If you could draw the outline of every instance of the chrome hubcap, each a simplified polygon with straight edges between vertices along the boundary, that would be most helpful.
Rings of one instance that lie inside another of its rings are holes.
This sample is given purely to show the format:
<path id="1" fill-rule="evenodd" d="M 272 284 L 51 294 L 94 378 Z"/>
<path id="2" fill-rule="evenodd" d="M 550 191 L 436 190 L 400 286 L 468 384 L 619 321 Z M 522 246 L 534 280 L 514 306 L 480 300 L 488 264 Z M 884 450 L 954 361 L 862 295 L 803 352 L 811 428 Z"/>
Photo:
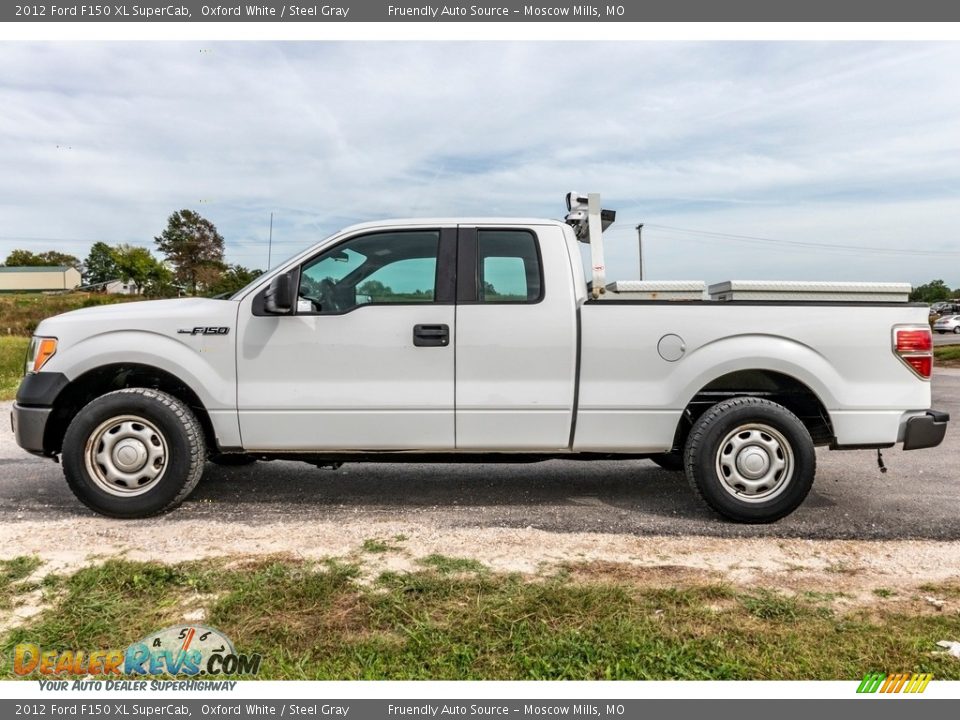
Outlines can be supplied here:
<path id="1" fill-rule="evenodd" d="M 748 424 L 740 426 L 728 433 L 719 446 L 716 461 L 716 470 L 722 486 L 726 491 L 740 500 L 748 502 L 760 502 L 769 500 L 778 495 L 786 488 L 792 476 L 794 464 L 792 448 L 784 436 L 771 426 L 760 424 Z"/>
<path id="2" fill-rule="evenodd" d="M 108 419 L 94 430 L 88 438 L 84 453 L 86 468 L 90 476 L 101 489 L 113 495 L 126 496 L 139 495 L 151 489 L 162 477 L 167 464 L 168 450 L 165 438 L 151 422 L 139 416 L 126 415 Z"/>

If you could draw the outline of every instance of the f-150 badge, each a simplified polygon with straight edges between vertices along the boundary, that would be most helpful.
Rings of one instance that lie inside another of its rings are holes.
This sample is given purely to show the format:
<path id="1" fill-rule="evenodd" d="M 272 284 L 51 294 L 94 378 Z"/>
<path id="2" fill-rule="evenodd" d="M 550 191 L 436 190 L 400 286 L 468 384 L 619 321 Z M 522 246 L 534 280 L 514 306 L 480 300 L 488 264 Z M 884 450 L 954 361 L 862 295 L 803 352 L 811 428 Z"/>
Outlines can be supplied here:
<path id="1" fill-rule="evenodd" d="M 230 332 L 230 327 L 204 326 L 203 327 L 183 328 L 177 330 L 177 334 L 204 335 L 226 335 Z"/>

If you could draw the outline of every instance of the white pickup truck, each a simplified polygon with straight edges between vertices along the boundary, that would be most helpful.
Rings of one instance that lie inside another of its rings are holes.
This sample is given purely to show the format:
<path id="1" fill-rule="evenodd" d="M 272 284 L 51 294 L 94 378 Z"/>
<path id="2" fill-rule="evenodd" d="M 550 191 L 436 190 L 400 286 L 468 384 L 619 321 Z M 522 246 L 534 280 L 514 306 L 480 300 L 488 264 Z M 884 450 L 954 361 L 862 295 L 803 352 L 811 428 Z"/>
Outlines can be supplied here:
<path id="1" fill-rule="evenodd" d="M 926 306 L 899 301 L 856 300 L 860 286 L 834 287 L 818 299 L 674 299 L 645 283 L 605 284 L 601 233 L 614 215 L 600 208 L 598 195 L 568 195 L 566 221 L 511 219 L 433 219 L 375 222 L 346 228 L 270 271 L 228 299 L 178 299 L 87 308 L 44 320 L 36 329 L 11 417 L 18 444 L 30 452 L 62 460 L 68 485 L 93 510 L 115 517 L 142 517 L 168 510 L 184 500 L 200 479 L 206 460 L 232 465 L 268 459 L 300 459 L 319 466 L 344 462 L 525 462 L 547 459 L 650 459 L 671 471 L 684 471 L 692 487 L 718 514 L 739 522 L 770 522 L 789 514 L 803 501 L 814 481 L 817 445 L 835 449 L 937 446 L 943 439 L 949 415 L 931 410 L 932 343 Z M 586 279 L 578 242 L 591 243 L 591 283 Z"/>

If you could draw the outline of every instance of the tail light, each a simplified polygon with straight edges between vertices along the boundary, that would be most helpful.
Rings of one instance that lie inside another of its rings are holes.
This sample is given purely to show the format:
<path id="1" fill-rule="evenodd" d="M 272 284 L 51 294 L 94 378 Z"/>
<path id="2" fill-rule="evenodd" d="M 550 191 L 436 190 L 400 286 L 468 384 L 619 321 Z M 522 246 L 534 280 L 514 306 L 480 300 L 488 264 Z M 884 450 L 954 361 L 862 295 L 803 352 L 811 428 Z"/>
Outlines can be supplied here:
<path id="1" fill-rule="evenodd" d="M 893 328 L 893 348 L 896 355 L 912 370 L 920 377 L 924 379 L 929 379 L 932 373 L 933 359 L 933 349 L 932 334 L 929 327 L 921 326 L 902 326 Z"/>

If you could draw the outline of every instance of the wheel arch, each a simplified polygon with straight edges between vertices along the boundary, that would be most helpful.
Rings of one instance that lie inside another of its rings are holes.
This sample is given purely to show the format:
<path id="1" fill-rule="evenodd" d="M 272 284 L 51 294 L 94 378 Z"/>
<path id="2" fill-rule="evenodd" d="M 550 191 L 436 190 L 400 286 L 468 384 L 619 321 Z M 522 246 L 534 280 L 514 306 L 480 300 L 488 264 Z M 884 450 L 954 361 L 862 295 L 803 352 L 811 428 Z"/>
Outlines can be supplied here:
<path id="1" fill-rule="evenodd" d="M 218 448 L 217 437 L 209 412 L 196 391 L 187 383 L 171 372 L 148 364 L 129 362 L 118 362 L 104 365 L 88 370 L 71 381 L 57 396 L 44 433 L 44 447 L 48 452 L 61 453 L 64 435 L 72 419 L 86 404 L 99 397 L 113 391 L 125 388 L 149 388 L 166 392 L 184 403 L 195 415 L 202 429 L 207 447 L 211 452 Z"/>
<path id="2" fill-rule="evenodd" d="M 697 390 L 688 401 L 677 424 L 673 449 L 682 451 L 691 428 L 708 408 L 724 400 L 736 397 L 760 397 L 781 405 L 798 417 L 807 429 L 816 445 L 830 445 L 834 440 L 834 432 L 829 413 L 821 397 L 807 384 L 794 376 L 784 372 L 767 368 L 758 367 L 731 371 L 715 377 Z"/>

